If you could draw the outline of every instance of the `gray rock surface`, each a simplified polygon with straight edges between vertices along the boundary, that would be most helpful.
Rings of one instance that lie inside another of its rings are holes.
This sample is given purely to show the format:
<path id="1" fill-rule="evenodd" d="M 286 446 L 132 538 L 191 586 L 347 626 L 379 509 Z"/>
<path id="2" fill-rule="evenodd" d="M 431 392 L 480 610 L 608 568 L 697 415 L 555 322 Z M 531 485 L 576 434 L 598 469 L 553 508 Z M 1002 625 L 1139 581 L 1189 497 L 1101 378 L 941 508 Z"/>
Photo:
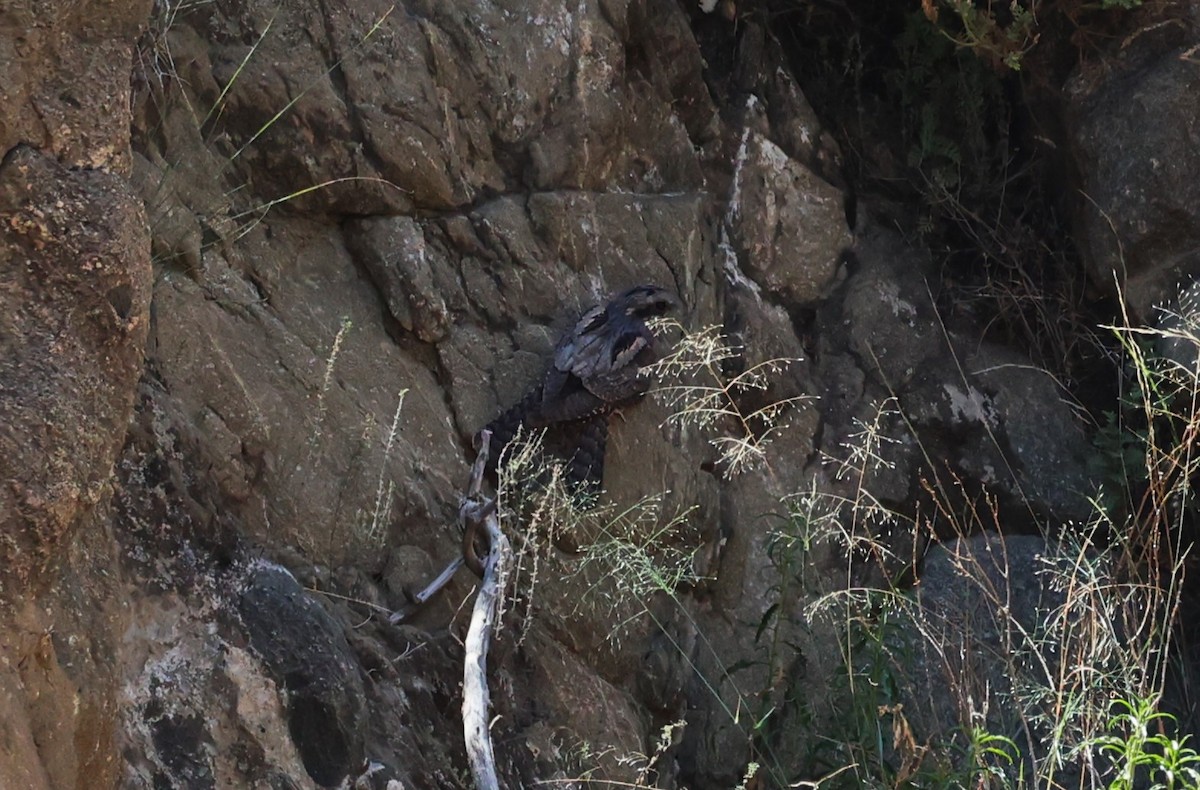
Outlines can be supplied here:
<path id="1" fill-rule="evenodd" d="M 1200 167 L 1200 156 L 1195 141 L 1200 133 L 1200 80 L 1194 60 L 1200 11 L 1193 2 L 1144 9 L 1137 31 L 1113 56 L 1080 68 L 1068 85 L 1067 129 L 1073 166 L 1080 176 L 1080 198 L 1075 214 L 1076 231 L 1093 281 L 1105 289 L 1120 285 L 1132 311 L 1146 321 L 1154 321 L 1152 306 L 1173 300 L 1180 280 L 1200 272 L 1200 189 L 1195 174 Z"/>
<path id="2" fill-rule="evenodd" d="M 1093 629 L 1104 626 L 1105 611 L 1086 612 L 1077 604 L 1064 614 L 1069 595 L 1088 596 L 1078 585 L 1088 577 L 1077 568 L 1084 558 L 1071 547 L 1036 536 L 1006 536 L 983 534 L 938 544 L 925 557 L 916 592 L 916 606 L 901 616 L 901 637 L 912 654 L 901 671 L 903 710 L 919 742 L 964 742 L 971 727 L 981 726 L 990 734 L 1010 739 L 1024 756 L 1024 764 L 1005 765 L 1012 777 L 1020 770 L 1034 776 L 1030 755 L 1044 756 L 1048 722 L 1057 722 L 1063 715 L 1052 695 L 1036 697 L 1044 689 L 1058 688 L 1061 672 L 1072 670 L 1058 663 L 1066 656 L 1101 672 L 1100 656 L 1089 652 L 1105 638 Z M 1081 618 L 1094 618 L 1087 628 L 1077 621 Z M 1088 562 L 1097 561 L 1089 551 Z"/>
<path id="3" fill-rule="evenodd" d="M 760 286 L 791 304 L 813 304 L 824 297 L 834 282 L 841 256 L 852 241 L 844 220 L 843 197 L 839 190 L 822 180 L 806 167 L 788 157 L 778 144 L 748 129 L 738 155 L 731 199 L 731 237 L 738 250 L 743 269 Z"/>
<path id="4" fill-rule="evenodd" d="M 320 785 L 334 786 L 363 765 L 366 701 L 356 660 L 342 632 L 340 624 L 307 595 L 293 577 L 282 568 L 258 568 L 246 579 L 236 607 L 249 636 L 249 645 L 263 663 L 272 681 L 286 692 L 286 713 L 288 730 L 309 775 Z"/>

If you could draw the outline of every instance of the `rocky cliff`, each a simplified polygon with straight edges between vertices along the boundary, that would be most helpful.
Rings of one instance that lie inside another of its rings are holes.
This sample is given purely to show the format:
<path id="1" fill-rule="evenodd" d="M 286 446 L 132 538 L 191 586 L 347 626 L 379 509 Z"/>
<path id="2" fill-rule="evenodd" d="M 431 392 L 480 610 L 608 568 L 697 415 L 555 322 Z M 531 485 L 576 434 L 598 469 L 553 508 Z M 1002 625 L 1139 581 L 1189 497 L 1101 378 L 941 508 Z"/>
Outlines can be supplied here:
<path id="1" fill-rule="evenodd" d="M 678 293 L 686 331 L 719 326 L 732 350 L 684 386 L 721 385 L 738 417 L 777 403 L 765 423 L 677 419 L 666 391 L 611 420 L 603 496 L 618 511 L 641 503 L 640 533 L 657 537 L 648 553 L 688 558 L 674 591 L 624 587 L 575 540 L 536 548 L 495 649 L 492 733 L 506 787 L 596 779 L 698 788 L 735 786 L 757 760 L 768 784 L 816 778 L 823 723 L 838 712 L 829 690 L 843 659 L 831 630 L 810 620 L 804 604 L 880 571 L 911 576 L 930 538 L 844 517 L 844 541 L 820 541 L 781 561 L 780 521 L 797 524 L 798 493 L 861 497 L 914 517 L 931 467 L 991 492 L 1014 532 L 1086 517 L 1091 486 L 1086 425 L 1025 347 L 995 341 L 977 315 L 946 308 L 938 258 L 883 196 L 850 194 L 840 139 L 813 111 L 765 7 L 710 13 L 670 0 L 557 3 L 298 0 L 277 5 L 116 1 L 105 4 L 11 3 L 0 12 L 0 49 L 9 65 L 0 92 L 0 300 L 0 788 L 459 787 L 468 783 L 459 715 L 463 632 L 475 579 L 465 571 L 403 625 L 388 617 L 461 551 L 456 517 L 478 430 L 539 380 L 559 335 L 587 307 L 639 282 Z M 1144 308 L 1197 268 L 1197 182 L 1194 6 L 1172 7 L 1169 31 L 1074 71 L 1062 108 L 1064 161 L 1090 197 L 1074 214 L 1094 281 L 1107 283 L 1123 250 Z M 867 424 L 890 437 L 854 478 L 842 474 Z M 730 380 L 774 359 L 766 389 L 730 390 Z M 751 469 L 732 470 L 721 439 L 755 444 Z M 894 562 L 860 563 L 859 533 L 894 551 Z M 1123 163 L 1123 138 L 1160 150 Z"/>

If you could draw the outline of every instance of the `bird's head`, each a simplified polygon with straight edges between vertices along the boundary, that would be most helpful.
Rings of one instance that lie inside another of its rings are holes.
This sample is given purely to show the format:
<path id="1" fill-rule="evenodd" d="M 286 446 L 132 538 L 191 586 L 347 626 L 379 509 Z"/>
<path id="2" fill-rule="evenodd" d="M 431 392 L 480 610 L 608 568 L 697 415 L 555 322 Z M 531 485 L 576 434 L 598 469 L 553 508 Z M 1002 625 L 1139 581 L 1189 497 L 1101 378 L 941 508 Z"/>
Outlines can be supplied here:
<path id="1" fill-rule="evenodd" d="M 612 303 L 625 315 L 645 320 L 649 318 L 660 317 L 679 307 L 680 303 L 678 298 L 668 290 L 654 285 L 638 285 L 623 292 L 614 299 Z"/>

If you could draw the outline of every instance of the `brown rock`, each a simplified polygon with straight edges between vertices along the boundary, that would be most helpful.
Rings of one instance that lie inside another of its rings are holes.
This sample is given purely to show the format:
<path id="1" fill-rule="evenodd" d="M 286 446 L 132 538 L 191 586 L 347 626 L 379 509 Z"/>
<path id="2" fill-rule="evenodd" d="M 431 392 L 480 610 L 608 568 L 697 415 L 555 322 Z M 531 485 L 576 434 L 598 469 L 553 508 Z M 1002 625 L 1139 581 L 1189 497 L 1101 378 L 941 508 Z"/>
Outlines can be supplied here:
<path id="1" fill-rule="evenodd" d="M 429 254 L 421 227 L 409 217 L 388 217 L 350 221 L 345 228 L 348 247 L 374 278 L 394 318 L 407 330 L 416 334 L 423 341 L 432 343 L 440 340 L 447 334 L 449 319 L 446 305 L 435 285 Z"/>
<path id="2" fill-rule="evenodd" d="M 0 61 L 5 64 L 4 80 L 0 81 L 0 152 L 6 152 L 22 142 L 47 150 L 67 166 L 106 168 L 126 172 L 130 166 L 129 135 L 130 72 L 134 41 L 150 12 L 151 0 L 107 4 L 102 14 L 85 5 L 26 2 L 7 3 L 0 19 Z"/>
<path id="3" fill-rule="evenodd" d="M 164 273 L 157 286 L 158 307 L 173 320 L 158 322 L 154 336 L 158 369 L 184 420 L 213 426 L 201 433 L 203 465 L 220 483 L 218 497 L 239 512 L 245 532 L 301 546 L 312 556 L 336 566 L 350 556 L 382 564 L 378 546 L 401 524 L 427 523 L 422 544 L 432 552 L 438 545 L 437 527 L 454 523 L 457 493 L 466 468 L 454 425 L 439 384 L 428 367 L 396 346 L 380 320 L 378 297 L 372 285 L 360 276 L 335 229 L 277 222 L 259 250 L 290 264 L 264 304 L 252 280 L 238 271 L 258 266 L 231 247 L 232 264 L 214 248 L 206 254 L 205 285 L 174 271 Z"/>
<path id="4" fill-rule="evenodd" d="M 731 212 L 732 238 L 738 250 L 739 263 L 748 276 L 762 287 L 793 304 L 812 304 L 823 298 L 835 281 L 841 254 L 852 242 L 845 220 L 841 193 L 785 154 L 778 146 L 756 132 L 747 131 L 739 157 L 733 187 Z"/>
<path id="5" fill-rule="evenodd" d="M 101 503 L 131 410 L 134 386 L 141 372 L 142 353 L 149 322 L 149 241 L 140 204 L 122 179 L 95 171 L 71 171 L 28 146 L 13 150 L 0 165 L 0 268 L 8 273 L 0 287 L 0 386 L 0 520 L 5 524 L 0 544 L 0 590 L 21 589 L 49 566 L 62 542 L 90 509 Z"/>

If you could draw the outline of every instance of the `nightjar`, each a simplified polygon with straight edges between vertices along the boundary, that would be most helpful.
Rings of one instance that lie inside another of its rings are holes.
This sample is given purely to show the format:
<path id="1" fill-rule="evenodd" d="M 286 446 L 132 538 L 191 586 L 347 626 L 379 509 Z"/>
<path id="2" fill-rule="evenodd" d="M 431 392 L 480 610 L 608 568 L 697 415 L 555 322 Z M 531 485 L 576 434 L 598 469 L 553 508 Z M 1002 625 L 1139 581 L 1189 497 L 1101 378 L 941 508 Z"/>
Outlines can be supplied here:
<path id="1" fill-rule="evenodd" d="M 544 449 L 565 461 L 570 483 L 599 484 L 602 478 L 608 414 L 643 398 L 652 383 L 641 369 L 655 361 L 654 336 L 646 321 L 664 315 L 680 306 L 674 294 L 655 285 L 639 285 L 617 294 L 606 303 L 589 309 L 557 344 L 549 370 L 521 401 L 485 427 L 493 433 L 488 469 L 493 475 L 503 450 L 522 426 L 532 430 L 545 428 Z"/>

